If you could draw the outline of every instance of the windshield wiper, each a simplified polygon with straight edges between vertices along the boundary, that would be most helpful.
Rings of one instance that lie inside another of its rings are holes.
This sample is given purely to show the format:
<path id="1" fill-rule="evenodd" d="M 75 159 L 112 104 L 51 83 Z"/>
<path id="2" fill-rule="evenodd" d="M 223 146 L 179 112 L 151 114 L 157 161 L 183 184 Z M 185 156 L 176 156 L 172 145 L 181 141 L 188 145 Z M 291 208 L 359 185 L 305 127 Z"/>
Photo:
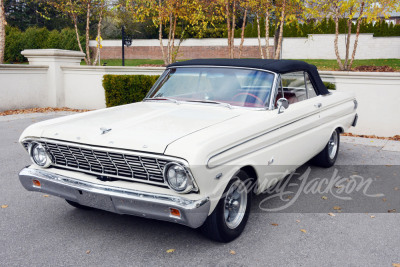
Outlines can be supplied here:
<path id="1" fill-rule="evenodd" d="M 147 100 L 164 100 L 168 101 L 173 102 L 179 105 L 181 103 L 177 100 L 172 98 L 162 97 L 158 97 L 156 98 L 147 98 L 143 99 L 146 101 Z"/>
<path id="2" fill-rule="evenodd" d="M 216 104 L 224 106 L 230 109 L 232 109 L 232 105 L 231 105 L 228 103 L 221 102 L 208 100 L 185 100 L 185 102 L 192 102 L 203 103 Z"/>

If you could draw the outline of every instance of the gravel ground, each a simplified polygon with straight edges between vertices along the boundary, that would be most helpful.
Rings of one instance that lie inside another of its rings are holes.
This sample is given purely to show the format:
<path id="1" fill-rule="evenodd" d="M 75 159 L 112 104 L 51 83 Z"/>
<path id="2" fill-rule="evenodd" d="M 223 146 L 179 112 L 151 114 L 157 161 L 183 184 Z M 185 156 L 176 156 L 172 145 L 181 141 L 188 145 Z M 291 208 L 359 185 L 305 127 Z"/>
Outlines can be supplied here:
<path id="1" fill-rule="evenodd" d="M 236 240 L 228 244 L 215 243 L 203 237 L 199 231 L 175 224 L 131 216 L 120 215 L 98 210 L 76 210 L 60 198 L 27 191 L 20 185 L 17 175 L 20 169 L 31 162 L 17 141 L 23 129 L 32 123 L 70 113 L 50 113 L 44 114 L 26 114 L 0 117 L 0 182 L 0 266 L 66 266 L 173 265 L 205 265 L 240 266 L 244 265 L 283 266 L 390 266 L 395 263 L 400 263 L 400 197 L 400 142 L 349 137 L 343 137 L 336 167 L 328 169 L 317 168 L 307 164 L 298 169 L 298 175 L 288 178 L 290 183 L 299 184 L 299 176 L 311 169 L 309 179 L 332 176 L 335 171 L 343 178 L 355 175 L 373 180 L 366 193 L 377 197 L 367 196 L 361 191 L 348 194 L 352 200 L 341 200 L 331 193 L 303 193 L 296 197 L 296 186 L 292 184 L 293 193 L 284 201 L 274 196 L 274 192 L 255 197 L 250 218 L 243 234 Z M 266 212 L 259 208 L 275 208 L 295 199 L 290 207 L 280 212 Z M 267 206 L 263 200 L 268 197 L 272 197 Z M 166 251 L 171 249 L 175 249 L 170 254 Z"/>

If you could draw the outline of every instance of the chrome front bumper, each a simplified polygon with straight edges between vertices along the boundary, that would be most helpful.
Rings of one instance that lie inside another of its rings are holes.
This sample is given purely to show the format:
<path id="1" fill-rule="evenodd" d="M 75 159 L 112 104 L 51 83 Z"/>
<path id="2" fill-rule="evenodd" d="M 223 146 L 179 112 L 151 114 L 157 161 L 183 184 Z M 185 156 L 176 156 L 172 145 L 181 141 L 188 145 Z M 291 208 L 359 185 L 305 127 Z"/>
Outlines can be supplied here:
<path id="1" fill-rule="evenodd" d="M 193 228 L 197 228 L 201 226 L 207 218 L 210 207 L 210 202 L 208 198 L 197 200 L 190 200 L 184 197 L 138 191 L 88 182 L 42 170 L 30 168 L 24 168 L 19 174 L 19 179 L 24 188 L 30 191 L 36 191 L 60 197 L 78 203 L 82 205 L 109 211 L 120 214 L 126 214 L 168 221 L 185 225 Z M 170 215 L 171 208 L 180 210 L 180 217 Z M 32 180 L 37 180 L 41 183 L 40 187 L 34 185 Z"/>

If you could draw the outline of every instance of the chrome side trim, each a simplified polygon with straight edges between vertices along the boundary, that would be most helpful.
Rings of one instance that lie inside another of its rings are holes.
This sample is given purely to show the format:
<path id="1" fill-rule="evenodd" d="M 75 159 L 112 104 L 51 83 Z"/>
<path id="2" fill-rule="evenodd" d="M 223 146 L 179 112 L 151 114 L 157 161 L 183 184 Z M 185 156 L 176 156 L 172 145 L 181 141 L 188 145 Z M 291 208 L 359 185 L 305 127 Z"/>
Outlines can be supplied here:
<path id="1" fill-rule="evenodd" d="M 121 214 L 127 214 L 136 215 L 179 223 L 194 228 L 201 226 L 207 217 L 210 206 L 210 202 L 208 197 L 197 200 L 191 200 L 183 197 L 170 195 L 147 192 L 108 185 L 104 185 L 81 180 L 53 173 L 45 170 L 29 168 L 24 168 L 19 174 L 20 182 L 28 191 L 36 191 L 53 195 L 73 201 L 91 207 L 102 209 Z M 170 216 L 169 208 L 176 208 L 180 210 L 182 214 L 181 218 L 173 217 Z M 31 180 L 37 180 L 41 183 L 40 187 L 34 186 Z M 85 194 L 89 196 L 88 198 L 82 198 Z"/>
<path id="2" fill-rule="evenodd" d="M 225 164 L 229 162 L 240 158 L 256 152 L 261 150 L 278 143 L 282 141 L 280 140 L 275 142 L 259 148 L 238 156 L 234 158 L 219 164 L 219 165 L 214 166 L 210 166 L 210 161 L 214 158 L 222 154 L 231 150 L 247 143 L 263 136 L 270 133 L 278 130 L 282 128 L 297 122 L 306 118 L 314 115 L 319 113 L 319 111 L 311 113 L 309 115 L 293 121 L 289 123 L 283 125 L 272 129 L 268 131 L 254 137 L 246 140 L 242 142 L 211 156 L 207 161 L 207 165 L 206 163 L 207 168 L 212 169 L 220 166 Z M 289 137 L 289 138 L 295 135 L 300 134 L 301 133 L 297 133 L 293 135 Z"/>

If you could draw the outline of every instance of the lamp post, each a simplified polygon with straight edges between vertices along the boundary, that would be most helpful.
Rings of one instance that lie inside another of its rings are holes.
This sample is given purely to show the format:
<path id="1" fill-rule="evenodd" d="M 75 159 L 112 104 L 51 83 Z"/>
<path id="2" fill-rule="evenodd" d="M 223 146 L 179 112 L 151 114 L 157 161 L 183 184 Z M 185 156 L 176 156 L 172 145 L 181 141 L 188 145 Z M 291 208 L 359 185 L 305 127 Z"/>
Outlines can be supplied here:
<path id="1" fill-rule="evenodd" d="M 128 47 L 132 45 L 132 36 L 130 35 L 126 35 L 125 32 L 125 28 L 126 27 L 122 26 L 122 66 L 125 66 L 125 53 L 124 49 L 126 45 Z"/>

